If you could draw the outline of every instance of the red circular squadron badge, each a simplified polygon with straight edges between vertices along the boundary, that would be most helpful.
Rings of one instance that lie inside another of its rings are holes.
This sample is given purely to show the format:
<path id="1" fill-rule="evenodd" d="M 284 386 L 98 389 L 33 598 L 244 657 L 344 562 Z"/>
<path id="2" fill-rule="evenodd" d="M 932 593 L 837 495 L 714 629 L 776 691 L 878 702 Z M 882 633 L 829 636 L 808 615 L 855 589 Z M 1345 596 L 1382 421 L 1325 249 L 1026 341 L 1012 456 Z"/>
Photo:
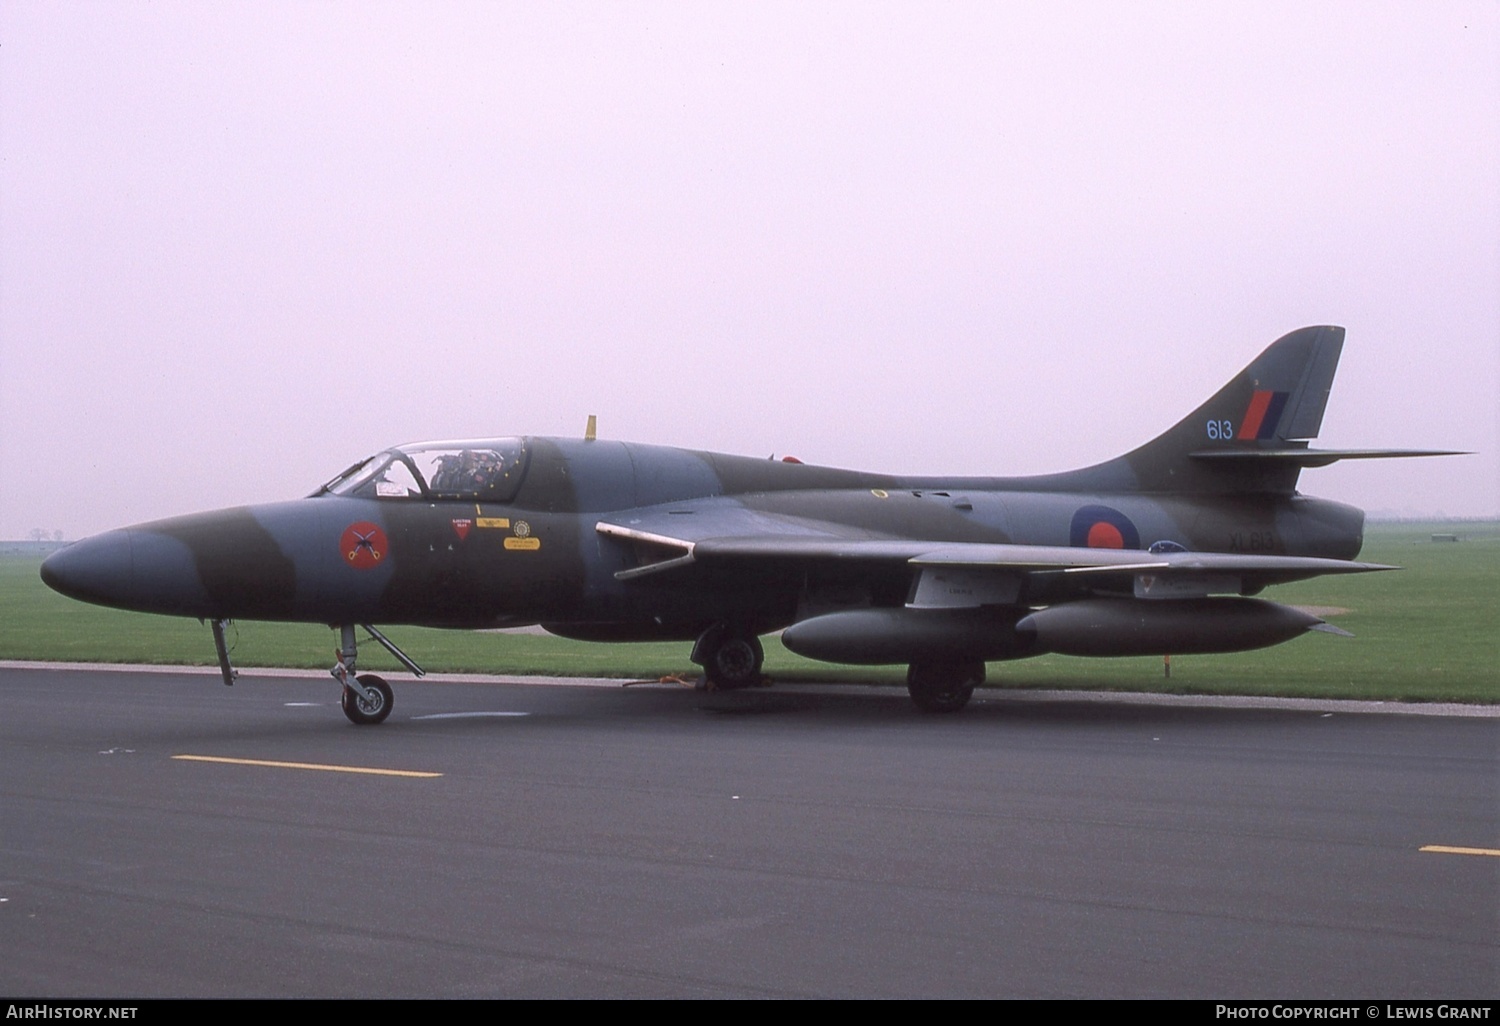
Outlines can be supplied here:
<path id="1" fill-rule="evenodd" d="M 365 570 L 378 566 L 385 558 L 389 549 L 387 537 L 381 528 L 375 524 L 363 521 L 352 524 L 343 531 L 340 540 L 340 552 L 345 562 L 354 569 Z"/>

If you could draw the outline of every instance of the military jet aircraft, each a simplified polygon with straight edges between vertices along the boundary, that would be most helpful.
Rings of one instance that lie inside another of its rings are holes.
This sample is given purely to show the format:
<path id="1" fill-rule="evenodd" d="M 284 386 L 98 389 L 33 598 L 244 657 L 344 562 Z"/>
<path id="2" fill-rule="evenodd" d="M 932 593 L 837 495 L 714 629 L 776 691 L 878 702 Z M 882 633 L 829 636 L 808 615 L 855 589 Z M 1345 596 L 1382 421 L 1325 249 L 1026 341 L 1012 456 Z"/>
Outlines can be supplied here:
<path id="1" fill-rule="evenodd" d="M 46 559 L 40 574 L 49 586 L 76 599 L 133 610 L 196 617 L 211 623 L 224 683 L 234 682 L 223 631 L 230 618 L 325 623 L 341 632 L 336 666 L 345 714 L 356 724 L 380 723 L 393 708 L 388 682 L 356 671 L 358 625 L 416 675 L 423 672 L 373 624 L 489 628 L 537 624 L 560 636 L 597 641 L 684 640 L 710 686 L 732 688 L 761 681 L 763 634 L 780 630 L 787 649 L 815 659 L 852 664 L 907 664 L 910 698 L 925 712 L 963 708 L 990 663 L 1051 652 L 1088 656 L 1232 652 L 1270 646 L 1314 629 L 1342 633 L 1308 612 L 1253 597 L 1270 585 L 1323 575 L 1392 569 L 1354 561 L 1362 545 L 1363 512 L 1348 505 L 1306 497 L 1296 490 L 1300 470 L 1344 459 L 1448 454 L 1438 451 L 1313 449 L 1307 441 L 1317 436 L 1345 335 L 1339 326 L 1296 330 L 1274 343 L 1208 401 L 1157 439 L 1113 460 L 1071 472 L 1019 478 L 906 477 L 596 439 L 591 426 L 583 439 L 520 437 L 401 445 L 357 462 L 305 499 L 173 518 L 105 533 L 67 547 Z"/>

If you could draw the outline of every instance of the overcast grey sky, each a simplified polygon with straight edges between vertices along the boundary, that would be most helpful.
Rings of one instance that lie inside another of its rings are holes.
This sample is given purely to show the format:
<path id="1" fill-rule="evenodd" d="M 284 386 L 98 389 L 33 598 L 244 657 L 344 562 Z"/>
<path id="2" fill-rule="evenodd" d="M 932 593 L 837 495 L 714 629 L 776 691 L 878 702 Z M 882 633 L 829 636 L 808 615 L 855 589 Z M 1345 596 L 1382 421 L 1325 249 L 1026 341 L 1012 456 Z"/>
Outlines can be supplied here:
<path id="1" fill-rule="evenodd" d="M 162 515 L 303 495 L 361 455 L 404 440 L 512 434 L 579 434 L 590 412 L 608 437 L 901 472 L 1022 475 L 1094 463 L 1132 447 L 1178 420 L 1277 337 L 1304 324 L 1342 323 L 1350 332 L 1320 445 L 1475 448 L 1477 457 L 1342 465 L 1303 474 L 1303 490 L 1375 509 L 1500 513 L 1500 8 L 1496 3 L 982 3 L 978 4 L 0 3 L 0 539 L 41 527 L 74 537 Z"/>

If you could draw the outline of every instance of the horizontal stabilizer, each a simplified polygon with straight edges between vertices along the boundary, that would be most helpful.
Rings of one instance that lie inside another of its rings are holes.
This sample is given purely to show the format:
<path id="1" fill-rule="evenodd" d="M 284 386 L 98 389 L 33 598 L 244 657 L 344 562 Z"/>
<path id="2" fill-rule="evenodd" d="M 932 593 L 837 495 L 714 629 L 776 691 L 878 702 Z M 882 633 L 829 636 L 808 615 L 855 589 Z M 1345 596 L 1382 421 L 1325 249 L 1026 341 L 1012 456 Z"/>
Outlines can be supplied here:
<path id="1" fill-rule="evenodd" d="M 1215 449 L 1199 450 L 1189 453 L 1191 458 L 1201 460 L 1230 461 L 1248 465 L 1262 460 L 1268 465 L 1279 465 L 1312 468 L 1327 466 L 1339 460 L 1423 457 L 1471 454 L 1463 451 L 1400 449 L 1342 449 L 1278 448 L 1274 449 Z"/>

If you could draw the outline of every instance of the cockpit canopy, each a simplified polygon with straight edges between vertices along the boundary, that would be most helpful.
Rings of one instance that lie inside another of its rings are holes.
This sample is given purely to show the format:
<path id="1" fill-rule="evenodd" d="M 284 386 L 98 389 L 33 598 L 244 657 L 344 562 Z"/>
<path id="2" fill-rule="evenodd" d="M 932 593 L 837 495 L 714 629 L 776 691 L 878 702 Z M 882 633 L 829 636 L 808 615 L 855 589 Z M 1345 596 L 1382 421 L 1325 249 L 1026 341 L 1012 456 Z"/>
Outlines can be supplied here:
<path id="1" fill-rule="evenodd" d="M 510 502 L 515 496 L 526 468 L 527 450 L 522 437 L 484 440 L 417 443 L 389 449 L 355 464 L 320 488 L 314 495 L 330 494 L 349 497 L 389 499 L 463 500 L 477 502 Z"/>

